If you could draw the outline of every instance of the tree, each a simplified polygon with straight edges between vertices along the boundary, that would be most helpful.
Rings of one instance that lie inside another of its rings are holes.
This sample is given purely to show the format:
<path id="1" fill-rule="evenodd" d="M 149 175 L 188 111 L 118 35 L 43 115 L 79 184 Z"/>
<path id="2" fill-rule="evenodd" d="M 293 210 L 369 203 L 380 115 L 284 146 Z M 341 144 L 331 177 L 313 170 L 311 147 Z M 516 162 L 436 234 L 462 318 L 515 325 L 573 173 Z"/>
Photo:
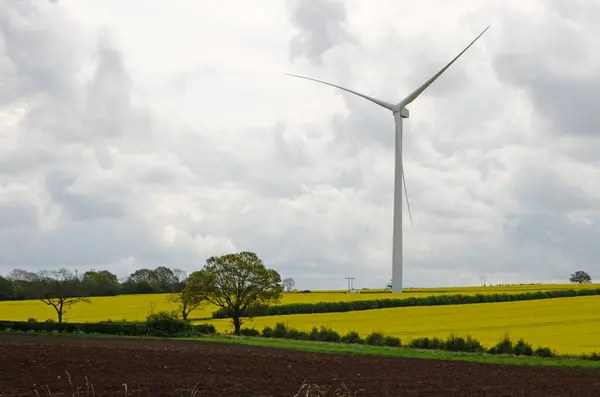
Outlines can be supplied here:
<path id="1" fill-rule="evenodd" d="M 243 252 L 208 258 L 206 266 L 202 270 L 194 272 L 188 277 L 185 289 L 187 289 L 199 299 L 212 303 L 222 308 L 232 320 L 235 334 L 239 336 L 242 323 L 241 318 L 247 315 L 253 307 L 278 302 L 282 295 L 284 288 L 281 283 L 281 278 L 278 272 L 272 269 L 267 269 L 255 253 Z"/>
<path id="2" fill-rule="evenodd" d="M 38 274 L 21 269 L 15 269 L 6 277 L 13 283 L 13 295 L 15 299 L 34 299 L 36 294 L 34 283 L 38 278 Z"/>
<path id="3" fill-rule="evenodd" d="M 38 277 L 34 282 L 36 290 L 36 298 L 46 304 L 53 307 L 57 314 L 59 323 L 62 322 L 68 308 L 78 303 L 90 303 L 89 298 L 82 296 L 83 290 L 83 283 L 70 271 L 64 268 L 56 271 L 40 271 Z"/>
<path id="4" fill-rule="evenodd" d="M 117 295 L 120 291 L 120 286 L 116 275 L 108 271 L 104 270 L 100 271 L 91 270 L 84 273 L 82 280 L 83 286 L 86 292 L 86 295 L 93 296 L 112 296 Z"/>
<path id="5" fill-rule="evenodd" d="M 177 279 L 172 270 L 164 266 L 160 266 L 153 271 L 156 282 L 155 287 L 162 292 L 172 292 L 174 285 L 177 281 Z"/>
<path id="6" fill-rule="evenodd" d="M 187 277 L 187 273 L 183 270 L 175 268 L 174 270 L 173 268 L 173 273 L 176 280 L 173 289 L 174 292 L 178 292 L 182 290 L 185 286 L 185 284 Z"/>
<path id="7" fill-rule="evenodd" d="M 571 274 L 569 281 L 572 283 L 577 283 L 582 284 L 587 283 L 591 283 L 591 278 L 586 272 L 582 271 L 576 271 L 575 273 Z"/>
<path id="8" fill-rule="evenodd" d="M 7 300 L 14 299 L 14 289 L 13 284 L 11 280 L 0 276 L 0 300 Z"/>
<path id="9" fill-rule="evenodd" d="M 141 269 L 137 270 L 130 275 L 128 280 L 134 283 L 145 282 L 154 286 L 157 282 L 157 278 L 154 270 L 143 268 Z"/>
<path id="10" fill-rule="evenodd" d="M 288 278 L 283 279 L 282 283 L 288 292 L 292 291 L 292 290 L 295 285 L 295 280 L 292 278 L 288 277 Z"/>
<path id="11" fill-rule="evenodd" d="M 172 293 L 167 297 L 167 301 L 177 304 L 179 312 L 184 320 L 188 320 L 188 315 L 194 310 L 201 306 L 205 302 L 200 295 L 192 293 L 191 289 L 185 289 L 185 288 L 180 291 Z"/>

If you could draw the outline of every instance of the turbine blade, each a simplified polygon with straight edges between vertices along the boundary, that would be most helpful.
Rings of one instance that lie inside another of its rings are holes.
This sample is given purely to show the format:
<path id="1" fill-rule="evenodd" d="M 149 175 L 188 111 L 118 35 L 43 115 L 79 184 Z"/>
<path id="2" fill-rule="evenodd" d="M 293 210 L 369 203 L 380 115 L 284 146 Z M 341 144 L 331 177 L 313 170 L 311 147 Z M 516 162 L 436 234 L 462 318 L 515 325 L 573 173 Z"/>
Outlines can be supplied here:
<path id="1" fill-rule="evenodd" d="M 404 167 L 402 163 L 402 178 L 404 186 L 405 198 L 406 196 L 408 211 L 411 223 L 411 226 L 415 227 L 414 226 L 414 225 L 410 208 L 410 205 L 407 191 L 405 178 L 404 171 Z"/>
<path id="2" fill-rule="evenodd" d="M 394 110 L 394 105 L 390 103 L 380 100 L 364 94 L 359 93 L 355 91 L 333 84 L 315 79 L 298 75 L 286 73 L 284 74 L 291 76 L 305 79 L 317 82 L 331 86 L 345 91 L 354 94 L 370 101 L 378 105 L 388 109 L 392 111 Z"/>
<path id="3" fill-rule="evenodd" d="M 422 85 L 410 94 L 398 104 L 398 107 L 401 108 L 409 104 L 413 101 L 427 88 L 444 72 L 465 52 L 488 30 L 491 25 L 488 25 L 478 36 L 451 61 L 443 68 Z"/>

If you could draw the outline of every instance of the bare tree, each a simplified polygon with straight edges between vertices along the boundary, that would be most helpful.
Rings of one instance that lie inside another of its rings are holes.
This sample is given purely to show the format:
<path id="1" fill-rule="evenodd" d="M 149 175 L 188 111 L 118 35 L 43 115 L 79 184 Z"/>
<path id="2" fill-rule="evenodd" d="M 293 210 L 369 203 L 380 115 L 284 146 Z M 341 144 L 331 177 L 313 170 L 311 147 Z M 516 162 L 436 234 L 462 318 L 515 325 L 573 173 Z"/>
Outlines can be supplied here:
<path id="1" fill-rule="evenodd" d="M 82 281 L 67 269 L 63 268 L 59 270 L 49 271 L 40 271 L 37 278 L 34 282 L 35 283 L 37 299 L 54 308 L 57 314 L 59 323 L 64 321 L 63 320 L 68 308 L 78 303 L 91 303 L 89 298 L 82 296 L 83 292 Z"/>
<path id="2" fill-rule="evenodd" d="M 288 277 L 283 279 L 282 282 L 284 286 L 288 292 L 292 291 L 295 285 L 295 280 L 292 278 Z"/>

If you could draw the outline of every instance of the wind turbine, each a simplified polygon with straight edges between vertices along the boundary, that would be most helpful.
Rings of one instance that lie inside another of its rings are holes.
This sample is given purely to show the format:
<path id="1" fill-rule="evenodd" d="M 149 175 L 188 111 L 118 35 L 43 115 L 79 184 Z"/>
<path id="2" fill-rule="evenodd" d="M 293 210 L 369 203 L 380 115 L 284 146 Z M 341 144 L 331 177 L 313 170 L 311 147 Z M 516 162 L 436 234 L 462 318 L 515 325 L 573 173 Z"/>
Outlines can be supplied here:
<path id="1" fill-rule="evenodd" d="M 443 73 L 489 29 L 490 25 L 483 30 L 475 39 L 444 67 L 419 87 L 398 103 L 394 104 L 368 96 L 340 86 L 319 80 L 298 75 L 286 73 L 288 75 L 314 81 L 334 87 L 356 95 L 368 100 L 382 107 L 392 111 L 395 123 L 395 163 L 394 186 L 393 229 L 392 266 L 392 292 L 402 292 L 402 190 L 402 184 L 404 183 L 406 199 L 410 218 L 412 224 L 412 216 L 406 190 L 406 184 L 403 171 L 402 150 L 402 130 L 403 118 L 409 118 L 409 112 L 406 106 L 412 102 Z"/>

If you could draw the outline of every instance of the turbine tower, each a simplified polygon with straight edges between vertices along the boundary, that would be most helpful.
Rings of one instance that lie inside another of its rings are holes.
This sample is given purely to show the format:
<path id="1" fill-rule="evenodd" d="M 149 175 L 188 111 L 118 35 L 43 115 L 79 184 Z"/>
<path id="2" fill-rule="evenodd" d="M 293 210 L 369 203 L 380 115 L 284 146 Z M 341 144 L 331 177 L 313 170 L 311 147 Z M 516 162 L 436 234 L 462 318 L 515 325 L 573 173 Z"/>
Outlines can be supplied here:
<path id="1" fill-rule="evenodd" d="M 405 107 L 412 102 L 443 73 L 487 31 L 490 26 L 488 26 L 466 47 L 453 59 L 445 66 L 428 80 L 398 103 L 394 104 L 380 100 L 334 84 L 311 78 L 293 74 L 286 73 L 287 75 L 301 78 L 325 84 L 342 90 L 361 97 L 389 110 L 393 113 L 395 124 L 395 164 L 394 185 L 393 228 L 392 265 L 392 293 L 402 292 L 402 225 L 402 184 L 404 184 L 408 210 L 412 224 L 412 216 L 406 190 L 406 184 L 403 171 L 402 148 L 402 130 L 403 118 L 409 118 L 409 110 Z"/>

